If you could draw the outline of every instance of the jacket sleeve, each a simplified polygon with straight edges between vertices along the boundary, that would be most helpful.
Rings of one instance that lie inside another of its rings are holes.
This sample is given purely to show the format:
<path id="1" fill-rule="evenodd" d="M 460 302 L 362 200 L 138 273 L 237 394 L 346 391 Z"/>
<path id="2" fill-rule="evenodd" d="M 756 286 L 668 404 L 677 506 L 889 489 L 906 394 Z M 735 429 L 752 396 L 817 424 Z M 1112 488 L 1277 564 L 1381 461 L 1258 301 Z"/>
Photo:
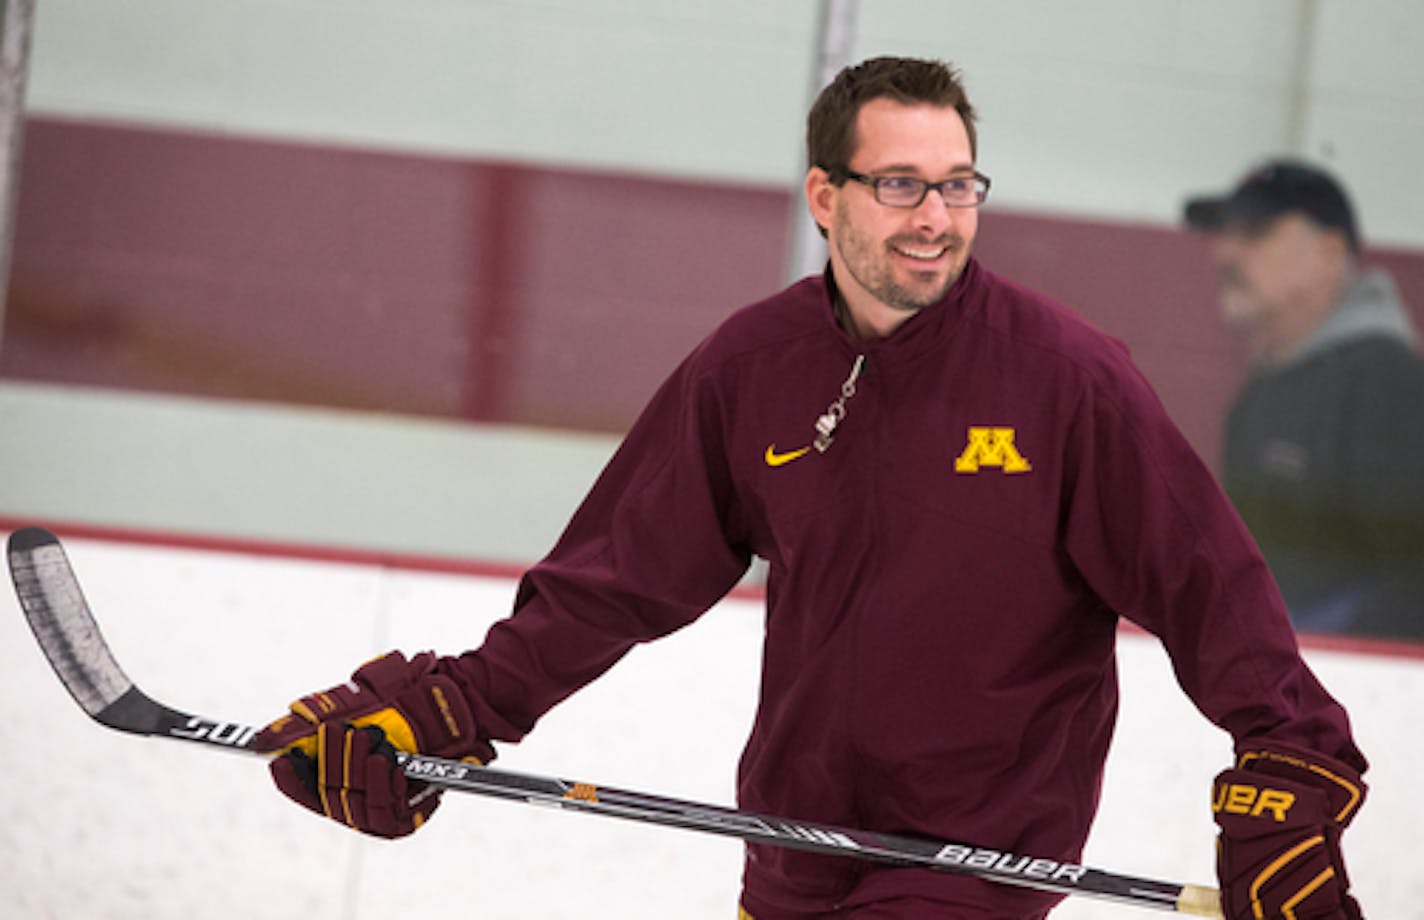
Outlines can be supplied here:
<path id="1" fill-rule="evenodd" d="M 440 663 L 465 689 L 480 728 L 491 740 L 518 741 L 543 713 L 612 666 L 636 644 L 664 636 L 695 620 L 733 587 L 749 565 L 750 556 L 741 539 L 733 487 L 721 444 L 725 412 L 709 375 L 700 371 L 699 349 L 664 383 L 641 415 L 569 523 L 552 552 L 522 577 L 511 616 L 493 625 L 481 647 Z"/>
<path id="2" fill-rule="evenodd" d="M 1256 545 L 1214 477 L 1180 433 L 1125 352 L 1088 376 L 1070 434 L 1064 485 L 1065 546 L 1075 566 L 1104 603 L 1159 638 L 1169 653 L 1178 682 L 1205 717 L 1231 734 L 1236 744 L 1271 739 L 1325 754 L 1363 771 L 1367 764 L 1352 740 L 1347 715 L 1303 662 L 1281 595 Z"/>

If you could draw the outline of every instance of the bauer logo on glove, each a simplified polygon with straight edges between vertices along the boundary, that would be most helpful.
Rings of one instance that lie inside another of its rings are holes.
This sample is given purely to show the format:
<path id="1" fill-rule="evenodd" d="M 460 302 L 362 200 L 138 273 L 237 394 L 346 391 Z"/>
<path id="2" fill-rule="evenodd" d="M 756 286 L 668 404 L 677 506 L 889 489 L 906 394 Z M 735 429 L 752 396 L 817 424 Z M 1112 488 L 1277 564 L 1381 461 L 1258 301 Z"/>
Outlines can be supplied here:
<path id="1" fill-rule="evenodd" d="M 1218 783 L 1212 811 L 1246 815 L 1254 818 L 1263 816 L 1272 817 L 1278 822 L 1284 823 L 1297 797 L 1292 793 L 1281 789 L 1262 788 L 1252 784 L 1230 783 Z"/>

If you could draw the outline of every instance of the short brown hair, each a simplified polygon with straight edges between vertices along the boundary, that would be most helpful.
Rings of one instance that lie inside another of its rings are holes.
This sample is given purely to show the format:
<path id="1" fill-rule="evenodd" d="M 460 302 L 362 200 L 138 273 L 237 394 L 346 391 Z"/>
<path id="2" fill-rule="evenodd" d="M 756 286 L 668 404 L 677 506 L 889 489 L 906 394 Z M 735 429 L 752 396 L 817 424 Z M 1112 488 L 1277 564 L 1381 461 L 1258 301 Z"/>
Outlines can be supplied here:
<path id="1" fill-rule="evenodd" d="M 866 102 L 879 98 L 888 98 L 903 104 L 925 104 L 953 108 L 961 117 L 968 133 L 972 154 L 977 154 L 975 115 L 957 71 L 943 61 L 896 57 L 878 57 L 844 68 L 818 95 L 809 112 L 807 122 L 808 166 L 823 168 L 841 181 L 855 147 L 855 123 L 860 109 Z"/>

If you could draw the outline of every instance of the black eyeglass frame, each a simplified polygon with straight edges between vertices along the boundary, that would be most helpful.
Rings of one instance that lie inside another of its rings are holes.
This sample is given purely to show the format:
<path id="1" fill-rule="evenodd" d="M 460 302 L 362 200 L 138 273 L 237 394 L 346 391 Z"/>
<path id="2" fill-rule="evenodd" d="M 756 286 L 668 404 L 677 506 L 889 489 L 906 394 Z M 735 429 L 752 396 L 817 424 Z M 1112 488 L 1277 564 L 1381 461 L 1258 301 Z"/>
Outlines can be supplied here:
<path id="1" fill-rule="evenodd" d="M 945 188 L 949 184 L 964 181 L 968 176 L 953 177 L 937 182 L 930 182 L 917 177 L 900 175 L 876 176 L 860 173 L 843 167 L 826 170 L 834 183 L 839 176 L 841 185 L 847 178 L 871 188 L 877 202 L 885 206 L 909 209 L 919 207 L 931 189 L 938 191 L 944 204 L 949 207 L 977 207 L 987 199 L 992 182 L 989 177 L 975 170 L 971 175 L 976 185 L 976 201 L 964 203 L 955 203 L 950 200 Z M 886 181 L 909 182 L 918 185 L 920 190 L 913 203 L 893 203 L 883 201 L 881 187 Z"/>

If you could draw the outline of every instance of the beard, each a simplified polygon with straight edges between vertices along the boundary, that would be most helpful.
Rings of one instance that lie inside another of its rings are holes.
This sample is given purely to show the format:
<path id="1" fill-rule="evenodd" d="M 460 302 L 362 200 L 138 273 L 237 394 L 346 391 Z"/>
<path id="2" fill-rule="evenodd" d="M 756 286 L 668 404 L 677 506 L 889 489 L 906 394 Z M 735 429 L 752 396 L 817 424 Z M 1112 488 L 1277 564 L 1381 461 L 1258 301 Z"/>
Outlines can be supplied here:
<path id="1" fill-rule="evenodd" d="M 968 244 L 962 237 L 948 232 L 930 240 L 902 233 L 879 242 L 855 228 L 843 212 L 836 222 L 831 241 L 838 249 L 851 275 L 860 286 L 880 302 L 896 310 L 915 312 L 942 299 L 963 271 L 968 257 Z M 923 249 L 944 247 L 950 260 L 948 269 L 896 270 L 894 249 L 898 247 Z"/>

